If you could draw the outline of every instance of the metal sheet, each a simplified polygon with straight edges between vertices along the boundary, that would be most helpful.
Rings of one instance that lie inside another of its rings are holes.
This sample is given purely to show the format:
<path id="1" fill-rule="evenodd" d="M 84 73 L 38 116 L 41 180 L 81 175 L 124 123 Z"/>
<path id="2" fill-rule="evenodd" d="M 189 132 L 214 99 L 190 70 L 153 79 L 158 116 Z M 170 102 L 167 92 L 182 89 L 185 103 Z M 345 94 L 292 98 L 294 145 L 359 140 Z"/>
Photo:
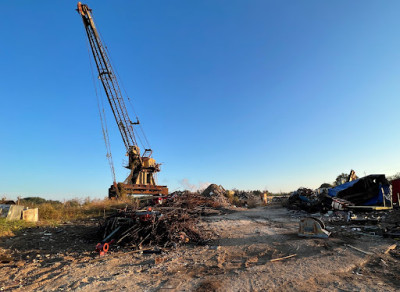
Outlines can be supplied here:
<path id="1" fill-rule="evenodd" d="M 24 206 L 14 205 L 10 205 L 10 208 L 7 215 L 7 220 L 20 220 L 22 217 L 22 212 L 24 208 Z"/>

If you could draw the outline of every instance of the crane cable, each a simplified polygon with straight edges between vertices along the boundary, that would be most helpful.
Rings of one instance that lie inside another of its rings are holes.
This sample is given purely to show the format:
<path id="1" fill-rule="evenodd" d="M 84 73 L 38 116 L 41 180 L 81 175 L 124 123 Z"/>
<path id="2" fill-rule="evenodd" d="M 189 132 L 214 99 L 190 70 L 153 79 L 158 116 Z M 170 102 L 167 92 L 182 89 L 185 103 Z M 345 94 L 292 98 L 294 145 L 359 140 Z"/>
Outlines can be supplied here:
<path id="1" fill-rule="evenodd" d="M 108 57 L 112 67 L 115 72 L 118 79 L 119 80 L 124 93 L 127 98 L 133 113 L 138 122 L 138 120 L 139 120 L 130 98 L 126 91 L 124 84 L 122 80 L 119 75 L 118 71 L 114 65 L 111 55 L 108 50 L 108 48 L 102 36 L 101 31 L 98 31 L 99 35 L 104 47 L 108 54 Z M 142 147 L 146 149 L 151 148 L 150 144 L 144 131 L 143 128 L 140 123 L 138 125 L 141 132 L 140 136 L 140 132 L 136 131 L 137 135 L 138 138 Z M 143 137 L 146 143 L 143 143 L 142 138 L 141 140 L 141 135 L 143 135 Z"/>
<path id="2" fill-rule="evenodd" d="M 95 80 L 93 67 L 88 40 L 86 40 L 86 41 L 88 52 L 92 78 L 96 96 L 98 109 L 102 128 L 103 138 L 105 143 L 106 149 L 107 154 L 106 154 L 112 175 L 113 181 L 115 184 L 116 180 L 114 165 L 112 157 L 111 148 L 109 140 L 109 137 L 107 125 L 106 114 L 104 108 L 103 97 L 101 94 L 101 90 L 97 90 L 96 80 Z M 99 97 L 99 93 L 97 92 L 100 92 L 100 99 Z"/>
<path id="3" fill-rule="evenodd" d="M 137 115 L 130 98 L 125 89 L 122 79 L 121 79 L 117 70 L 108 51 L 107 47 L 105 44 L 105 48 L 107 51 L 109 56 L 110 62 L 111 63 L 113 68 L 120 83 L 123 91 L 124 92 L 126 97 L 127 97 L 128 102 L 137 121 L 139 121 L 138 115 Z M 150 144 L 146 136 L 140 123 L 138 125 L 141 132 L 136 131 L 137 136 L 140 142 L 142 147 L 146 149 L 147 148 L 151 148 Z M 144 143 L 141 137 L 142 135 L 146 143 Z"/>

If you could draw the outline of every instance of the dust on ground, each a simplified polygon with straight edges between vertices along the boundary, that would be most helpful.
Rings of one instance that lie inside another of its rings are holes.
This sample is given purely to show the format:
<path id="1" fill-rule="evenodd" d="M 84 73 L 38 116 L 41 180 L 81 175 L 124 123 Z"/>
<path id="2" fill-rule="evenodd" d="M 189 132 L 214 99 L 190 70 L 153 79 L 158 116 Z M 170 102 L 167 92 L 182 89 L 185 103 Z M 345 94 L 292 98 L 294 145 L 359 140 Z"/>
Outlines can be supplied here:
<path id="1" fill-rule="evenodd" d="M 185 245 L 159 254 L 143 254 L 123 248 L 115 248 L 104 257 L 100 257 L 93 251 L 98 239 L 96 233 L 98 227 L 96 221 L 63 224 L 55 228 L 36 228 L 28 229 L 14 237 L 0 239 L 0 253 L 11 255 L 12 261 L 0 263 L 0 289 L 7 291 L 52 291 L 67 290 L 90 291 L 96 290 L 107 291 L 123 290 L 142 291 L 397 291 L 400 286 L 400 250 L 399 246 L 387 253 L 388 247 L 397 242 L 393 239 L 357 234 L 351 237 L 334 231 L 329 239 L 301 238 L 297 236 L 299 215 L 280 207 L 269 206 L 250 209 L 234 209 L 223 214 L 202 217 L 200 222 L 202 230 L 214 233 L 214 239 L 204 246 Z M 269 260 L 294 255 L 289 259 L 273 262 Z M 349 245 L 372 254 L 367 255 L 347 245 Z"/>

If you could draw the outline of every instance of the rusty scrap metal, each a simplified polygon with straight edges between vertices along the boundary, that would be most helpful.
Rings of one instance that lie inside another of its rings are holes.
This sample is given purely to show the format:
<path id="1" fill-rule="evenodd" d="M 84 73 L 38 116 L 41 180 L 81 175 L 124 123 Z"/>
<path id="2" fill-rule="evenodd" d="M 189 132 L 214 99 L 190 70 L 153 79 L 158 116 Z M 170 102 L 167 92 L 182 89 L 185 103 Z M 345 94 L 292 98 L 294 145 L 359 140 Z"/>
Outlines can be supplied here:
<path id="1" fill-rule="evenodd" d="M 176 247 L 181 244 L 190 243 L 201 244 L 206 242 L 209 238 L 208 234 L 201 232 L 197 226 L 197 216 L 188 213 L 188 209 L 177 207 L 161 207 L 160 210 L 154 210 L 150 207 L 144 210 L 137 210 L 126 208 L 122 210 L 118 210 L 115 214 L 107 218 L 101 228 L 101 232 L 103 235 L 103 241 L 96 246 L 96 250 L 100 255 L 104 255 L 108 251 L 110 244 L 123 245 L 137 249 L 141 249 L 145 246 L 152 246 L 164 248 Z M 181 204 L 176 202 L 173 204 Z"/>

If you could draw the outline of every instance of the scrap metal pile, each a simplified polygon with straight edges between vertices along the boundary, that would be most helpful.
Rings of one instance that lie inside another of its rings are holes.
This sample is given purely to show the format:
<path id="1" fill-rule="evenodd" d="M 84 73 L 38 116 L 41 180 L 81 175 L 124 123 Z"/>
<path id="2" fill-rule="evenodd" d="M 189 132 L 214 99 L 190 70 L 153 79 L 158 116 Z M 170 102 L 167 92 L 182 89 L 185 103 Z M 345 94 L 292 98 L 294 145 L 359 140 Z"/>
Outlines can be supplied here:
<path id="1" fill-rule="evenodd" d="M 102 255 L 106 253 L 111 245 L 122 245 L 130 247 L 134 249 L 141 249 L 144 247 L 167 248 L 174 247 L 184 243 L 204 244 L 210 239 L 211 235 L 198 227 L 198 217 L 203 214 L 205 208 L 213 207 L 217 207 L 218 203 L 208 198 L 193 194 L 187 193 L 175 198 L 173 201 L 166 201 L 162 207 L 148 207 L 142 210 L 138 210 L 131 208 L 125 208 L 108 217 L 102 225 L 100 229 L 103 240 L 96 246 L 96 250 Z"/>
<path id="2" fill-rule="evenodd" d="M 329 196 L 335 197 L 349 201 L 356 205 L 381 205 L 386 201 L 391 199 L 391 195 L 390 184 L 384 175 L 371 175 L 349 182 L 343 184 L 329 190 Z"/>
<path id="3" fill-rule="evenodd" d="M 317 212 L 322 212 L 324 213 L 330 210 L 341 210 L 368 207 L 379 207 L 383 208 L 390 207 L 392 203 L 392 194 L 390 184 L 384 175 L 371 175 L 350 181 L 332 188 L 322 188 L 315 190 L 305 188 L 301 188 L 291 194 L 287 203 L 287 207 L 291 209 L 299 209 L 304 210 L 310 213 Z"/>
<path id="4" fill-rule="evenodd" d="M 327 191 L 323 190 L 319 192 L 306 188 L 299 188 L 297 191 L 293 192 L 291 196 L 288 199 L 287 207 L 290 209 L 299 209 L 304 210 L 311 213 L 319 211 L 326 211 L 331 209 L 332 199 L 327 195 Z"/>

